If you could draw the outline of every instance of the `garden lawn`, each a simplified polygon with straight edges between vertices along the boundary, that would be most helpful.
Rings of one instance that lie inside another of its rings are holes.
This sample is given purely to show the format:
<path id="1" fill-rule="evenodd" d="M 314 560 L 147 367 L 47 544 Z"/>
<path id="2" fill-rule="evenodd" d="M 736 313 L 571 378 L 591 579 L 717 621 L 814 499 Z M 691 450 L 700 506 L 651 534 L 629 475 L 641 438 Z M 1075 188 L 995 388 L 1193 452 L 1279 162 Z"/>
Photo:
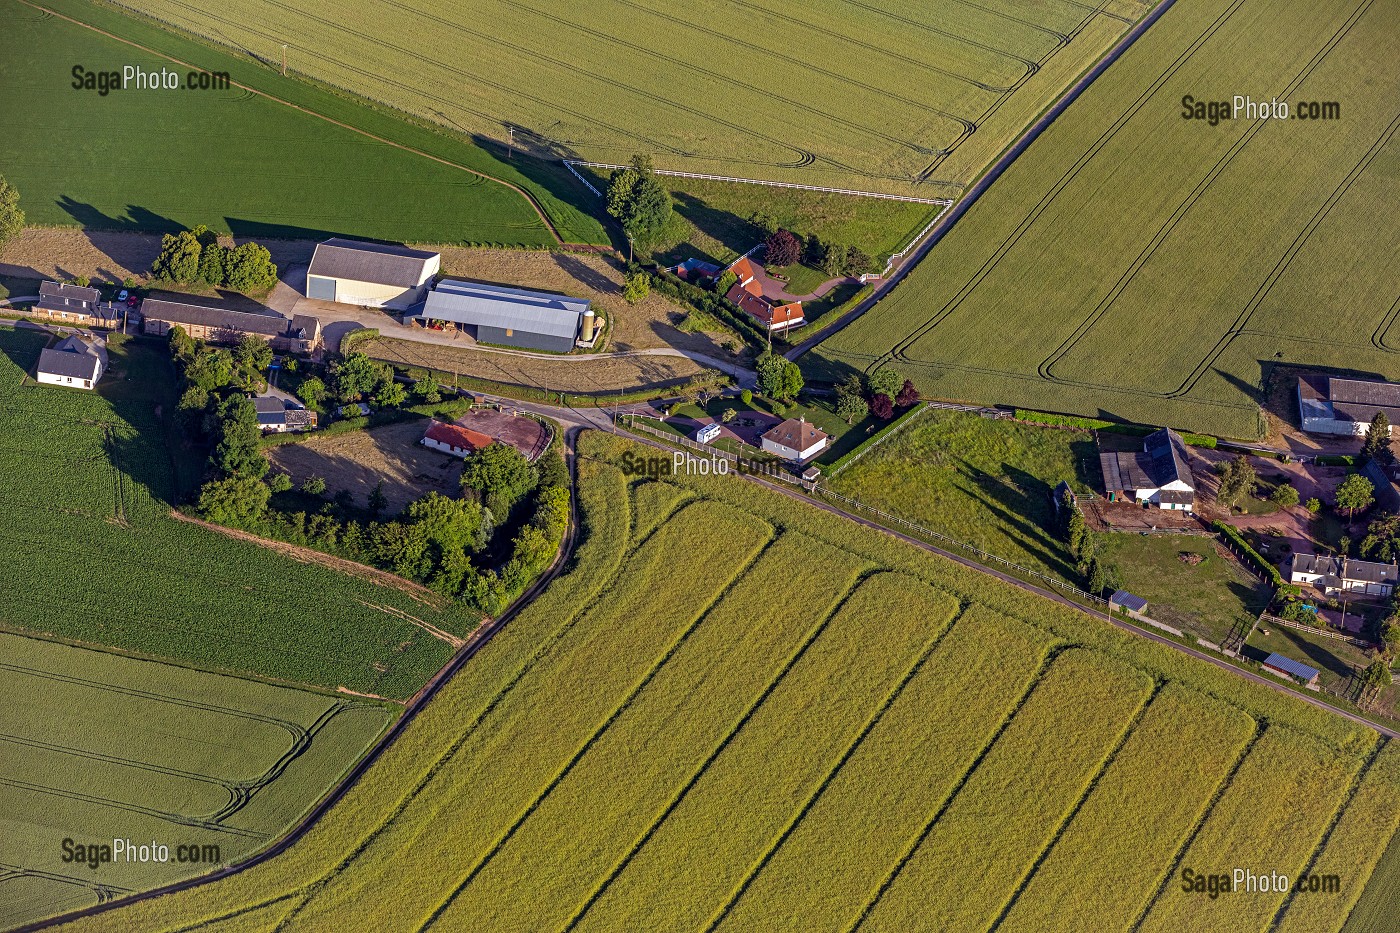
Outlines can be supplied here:
<path id="1" fill-rule="evenodd" d="M 1052 489 L 1061 481 L 1068 481 L 1079 492 L 1088 492 L 1088 473 L 1097 466 L 1093 436 L 1085 431 L 1038 427 L 1005 420 L 985 419 L 972 413 L 938 411 L 930 409 L 828 480 L 831 490 L 1033 569 L 1072 581 L 1078 579 L 1068 550 L 1055 531 Z"/>
<path id="2" fill-rule="evenodd" d="M 1348 686 L 1353 675 L 1359 675 L 1371 661 L 1370 652 L 1353 645 L 1346 638 L 1332 638 L 1262 620 L 1249 637 L 1245 654 L 1261 662 L 1271 653 L 1277 653 L 1317 669 L 1320 673 L 1319 682 L 1324 689 L 1338 693 Z"/>
<path id="3" fill-rule="evenodd" d="M 1224 644 L 1232 631 L 1246 632 L 1251 621 L 1268 606 L 1271 588 L 1224 554 L 1213 537 L 1181 534 L 1147 535 L 1119 532 L 1098 535 L 1105 559 L 1117 569 L 1122 588 L 1148 601 L 1147 616 L 1216 644 Z M 1183 554 L 1204 558 L 1193 566 L 1182 559 Z"/>

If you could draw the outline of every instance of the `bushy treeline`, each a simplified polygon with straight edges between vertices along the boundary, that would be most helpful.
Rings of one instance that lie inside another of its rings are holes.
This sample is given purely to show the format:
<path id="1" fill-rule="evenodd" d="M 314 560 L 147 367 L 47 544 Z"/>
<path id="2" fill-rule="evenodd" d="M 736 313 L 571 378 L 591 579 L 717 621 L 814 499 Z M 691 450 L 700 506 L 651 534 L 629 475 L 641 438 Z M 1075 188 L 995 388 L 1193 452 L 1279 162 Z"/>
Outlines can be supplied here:
<path id="1" fill-rule="evenodd" d="M 162 239 L 161 251 L 151 267 L 152 279 L 180 284 L 205 283 L 212 287 L 227 287 L 240 292 L 264 291 L 276 284 L 278 271 L 267 248 L 251 241 L 232 247 L 225 247 L 218 242 L 218 235 L 202 224 L 175 234 L 165 234 Z"/>

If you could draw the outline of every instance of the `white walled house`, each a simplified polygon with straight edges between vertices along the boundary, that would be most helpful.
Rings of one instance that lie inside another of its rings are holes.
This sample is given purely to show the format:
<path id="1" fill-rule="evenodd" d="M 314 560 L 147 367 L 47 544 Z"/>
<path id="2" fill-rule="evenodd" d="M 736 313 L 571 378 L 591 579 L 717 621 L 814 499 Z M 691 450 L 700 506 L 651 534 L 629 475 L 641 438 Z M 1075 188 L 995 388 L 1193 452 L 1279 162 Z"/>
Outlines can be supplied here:
<path id="1" fill-rule="evenodd" d="M 801 418 L 786 420 L 762 435 L 761 446 L 763 450 L 793 462 L 801 463 L 817 455 L 829 445 L 830 437 L 814 425 Z"/>
<path id="2" fill-rule="evenodd" d="M 36 370 L 36 380 L 42 384 L 59 385 L 92 390 L 100 379 L 104 369 L 101 355 L 87 342 L 76 336 L 69 336 L 55 346 L 42 350 Z"/>
<path id="3" fill-rule="evenodd" d="M 492 437 L 477 431 L 454 424 L 434 421 L 429 427 L 421 441 L 423 446 L 457 457 L 465 458 L 491 445 L 494 441 Z"/>
<path id="4" fill-rule="evenodd" d="M 1347 594 L 1385 598 L 1391 596 L 1400 577 L 1400 568 L 1393 564 L 1356 560 L 1348 558 L 1300 553 L 1292 555 L 1289 579 L 1290 583 L 1314 586 L 1329 597 Z"/>

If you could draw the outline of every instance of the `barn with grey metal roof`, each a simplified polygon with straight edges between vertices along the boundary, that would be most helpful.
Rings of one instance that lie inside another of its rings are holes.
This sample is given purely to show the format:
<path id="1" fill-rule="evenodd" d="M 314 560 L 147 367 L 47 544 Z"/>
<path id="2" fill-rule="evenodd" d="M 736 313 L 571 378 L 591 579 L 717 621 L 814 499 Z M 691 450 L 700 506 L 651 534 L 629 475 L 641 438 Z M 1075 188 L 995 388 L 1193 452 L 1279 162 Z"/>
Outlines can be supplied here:
<path id="1" fill-rule="evenodd" d="M 382 244 L 338 238 L 332 238 L 317 245 L 308 269 L 306 297 L 347 304 L 405 310 L 422 301 L 430 281 L 440 271 L 440 254 L 393 244 Z"/>
<path id="2" fill-rule="evenodd" d="M 428 295 L 426 303 L 417 316 L 419 320 L 452 322 L 474 331 L 474 335 L 479 342 L 566 353 L 575 346 L 585 315 L 590 314 L 590 301 L 559 294 L 458 280 L 447 279 L 438 283 Z"/>

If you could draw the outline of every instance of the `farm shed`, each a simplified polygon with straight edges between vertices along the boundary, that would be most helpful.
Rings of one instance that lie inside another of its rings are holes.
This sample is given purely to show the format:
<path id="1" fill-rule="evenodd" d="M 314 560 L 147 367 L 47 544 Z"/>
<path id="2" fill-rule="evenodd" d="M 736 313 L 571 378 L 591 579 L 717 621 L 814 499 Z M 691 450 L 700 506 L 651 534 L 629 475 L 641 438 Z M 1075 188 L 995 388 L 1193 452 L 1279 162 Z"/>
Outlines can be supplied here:
<path id="1" fill-rule="evenodd" d="M 332 238 L 317 245 L 307 273 L 306 297 L 339 303 L 403 311 L 422 301 L 427 292 L 428 284 L 440 269 L 440 254 L 406 247 Z"/>
<path id="2" fill-rule="evenodd" d="M 1319 674 L 1318 670 L 1276 653 L 1271 653 L 1263 663 L 1263 669 L 1284 679 L 1299 678 L 1308 686 L 1313 686 L 1317 681 Z"/>
<path id="3" fill-rule="evenodd" d="M 274 349 L 285 352 L 311 353 L 321 344 L 321 329 L 319 319 L 305 315 L 296 315 L 290 319 L 277 314 L 258 314 L 211 306 L 159 299 L 146 299 L 141 308 L 144 319 L 143 331 L 148 335 L 165 336 L 173 326 L 179 325 L 192 337 L 219 343 L 237 343 L 245 334 L 254 334 L 268 341 Z"/>
<path id="4" fill-rule="evenodd" d="M 1121 608 L 1129 614 L 1135 616 L 1139 616 L 1145 612 L 1148 604 L 1146 600 L 1121 589 L 1114 592 L 1109 599 L 1110 609 L 1116 607 Z"/>
<path id="5" fill-rule="evenodd" d="M 1194 488 L 1185 442 L 1178 433 L 1164 427 L 1144 438 L 1142 449 L 1137 451 L 1099 453 L 1106 496 L 1111 502 L 1129 499 L 1144 505 L 1151 505 L 1165 510 L 1190 511 L 1194 508 Z"/>
<path id="6" fill-rule="evenodd" d="M 804 418 L 786 420 L 762 435 L 761 440 L 762 449 L 794 462 L 803 462 L 820 453 L 829 443 L 830 437 L 811 423 L 806 422 Z"/>
<path id="7" fill-rule="evenodd" d="M 491 445 L 494 441 L 490 436 L 458 425 L 434 421 L 427 430 L 421 442 L 424 446 L 455 456 L 464 458 Z"/>
<path id="8" fill-rule="evenodd" d="M 101 356 L 86 342 L 77 336 L 69 336 L 52 348 L 42 349 L 36 370 L 36 378 L 39 383 L 69 386 L 85 389 L 93 389 L 102 375 L 103 367 Z"/>
<path id="9" fill-rule="evenodd" d="M 573 349 L 578 339 L 590 340 L 593 315 L 590 301 L 557 294 L 445 278 L 428 295 L 425 305 L 416 317 L 425 324 L 431 320 L 448 322 L 474 330 L 473 335 L 479 342 L 555 352 L 567 352 Z"/>
<path id="10" fill-rule="evenodd" d="M 1340 378 L 1318 373 L 1307 373 L 1299 376 L 1297 388 L 1301 427 L 1305 432 L 1354 436 L 1363 436 L 1377 413 L 1384 413 L 1393 425 L 1400 417 L 1400 384 L 1381 381 Z"/>

